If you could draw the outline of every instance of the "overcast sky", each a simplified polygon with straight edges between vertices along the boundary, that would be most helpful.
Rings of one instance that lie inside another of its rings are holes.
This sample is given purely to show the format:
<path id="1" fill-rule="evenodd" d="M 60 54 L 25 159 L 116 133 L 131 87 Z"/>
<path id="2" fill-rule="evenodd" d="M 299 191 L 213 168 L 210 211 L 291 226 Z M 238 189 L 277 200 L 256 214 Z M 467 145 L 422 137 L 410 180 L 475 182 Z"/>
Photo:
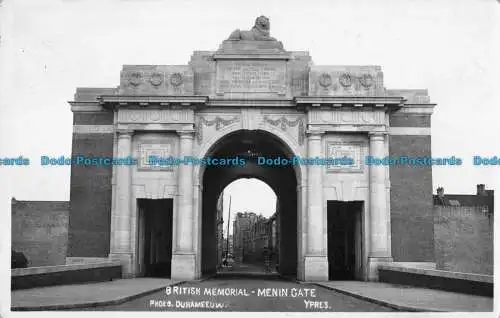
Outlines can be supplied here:
<path id="1" fill-rule="evenodd" d="M 496 96 L 499 90 L 499 69 L 496 60 L 500 52 L 492 43 L 498 38 L 499 4 L 495 0 L 447 1 L 272 1 L 268 0 L 234 1 L 159 1 L 51 0 L 21 1 L 3 1 L 1 14 L 0 87 L 0 157 L 15 157 L 21 155 L 32 159 L 30 167 L 1 167 L 0 210 L 10 211 L 10 196 L 22 200 L 69 200 L 70 167 L 39 167 L 39 155 L 71 155 L 72 115 L 67 101 L 72 100 L 76 87 L 116 87 L 119 83 L 122 64 L 187 64 L 193 50 L 214 50 L 236 28 L 249 29 L 257 16 L 264 14 L 270 18 L 272 36 L 283 42 L 286 50 L 308 50 L 316 65 L 382 65 L 386 88 L 428 88 L 432 103 L 437 103 L 432 120 L 432 151 L 434 156 L 457 156 L 465 159 L 462 167 L 433 167 L 433 190 L 442 185 L 447 193 L 475 193 L 476 183 L 485 183 L 488 188 L 495 188 L 494 182 L 500 179 L 500 168 L 474 167 L 471 161 L 473 155 L 500 155 L 499 106 Z M 248 192 L 240 185 L 231 190 L 235 210 L 254 209 L 258 212 L 272 213 L 274 209 L 273 195 L 269 188 L 261 187 Z"/>

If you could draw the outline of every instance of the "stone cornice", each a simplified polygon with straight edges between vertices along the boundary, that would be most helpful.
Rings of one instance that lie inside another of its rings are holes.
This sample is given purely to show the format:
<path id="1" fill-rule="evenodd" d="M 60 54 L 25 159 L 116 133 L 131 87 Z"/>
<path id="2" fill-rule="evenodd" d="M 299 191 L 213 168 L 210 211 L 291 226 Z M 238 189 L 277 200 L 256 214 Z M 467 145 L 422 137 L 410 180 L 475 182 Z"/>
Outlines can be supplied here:
<path id="1" fill-rule="evenodd" d="M 213 107 L 295 107 L 295 103 L 294 103 L 293 99 L 224 99 L 210 98 L 206 106 Z"/>
<path id="2" fill-rule="evenodd" d="M 218 53 L 213 55 L 213 59 L 216 60 L 285 60 L 285 61 L 290 59 L 292 55 L 288 54 L 271 54 L 273 53 L 265 54 L 259 53 L 231 54 L 220 54 Z"/>
<path id="3" fill-rule="evenodd" d="M 364 107 L 369 106 L 378 108 L 378 107 L 382 108 L 386 107 L 391 108 L 399 108 L 403 106 L 405 101 L 404 97 L 371 97 L 349 96 L 302 96 L 300 97 L 295 97 L 294 100 L 297 106 L 312 107 L 312 108 L 324 106 L 339 107 L 347 106 L 356 107 Z"/>
<path id="4" fill-rule="evenodd" d="M 106 108 L 114 108 L 132 106 L 142 106 L 144 107 L 152 105 L 156 105 L 165 107 L 176 106 L 182 106 L 186 107 L 193 106 L 202 106 L 206 104 L 208 100 L 208 96 L 181 96 L 151 95 L 147 96 L 135 95 L 102 95 L 97 98 L 99 104 Z"/>
<path id="5" fill-rule="evenodd" d="M 97 100 L 95 101 L 84 101 L 86 102 L 78 101 L 68 101 L 71 107 L 71 111 L 74 112 L 98 112 L 105 111 L 105 110 L 102 106 L 98 104 Z"/>
<path id="6" fill-rule="evenodd" d="M 436 105 L 437 104 L 404 104 L 402 108 L 397 111 L 396 114 L 398 113 L 413 114 L 432 114 Z"/>
<path id="7" fill-rule="evenodd" d="M 390 96 L 379 97 L 375 96 L 370 97 L 354 96 L 303 96 L 291 98 L 275 99 L 250 99 L 238 98 L 234 99 L 214 98 L 207 96 L 195 96 L 147 95 L 104 95 L 97 97 L 96 102 L 79 102 L 69 101 L 73 111 L 96 111 L 108 109 L 114 109 L 122 107 L 143 107 L 156 106 L 168 108 L 169 107 L 238 107 L 272 107 L 307 108 L 332 107 L 336 108 L 345 107 L 364 107 L 383 108 L 395 110 L 399 113 L 415 113 L 432 114 L 433 108 L 436 104 L 423 104 L 419 105 L 411 104 L 405 104 L 406 100 L 402 97 Z"/>

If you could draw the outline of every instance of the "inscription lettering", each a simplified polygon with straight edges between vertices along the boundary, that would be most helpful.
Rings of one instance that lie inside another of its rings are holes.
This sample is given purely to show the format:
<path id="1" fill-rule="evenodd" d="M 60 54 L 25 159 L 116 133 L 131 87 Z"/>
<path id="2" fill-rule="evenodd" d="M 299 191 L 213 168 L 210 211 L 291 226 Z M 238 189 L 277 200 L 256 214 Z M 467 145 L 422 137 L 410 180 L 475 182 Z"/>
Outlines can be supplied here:
<path id="1" fill-rule="evenodd" d="M 380 112 L 362 111 L 340 111 L 330 112 L 323 111 L 319 112 L 315 112 L 311 114 L 311 122 L 314 123 L 344 124 L 363 125 L 377 125 L 384 124 L 384 114 Z"/>
<path id="2" fill-rule="evenodd" d="M 118 122 L 123 123 L 165 123 L 188 122 L 192 120 L 187 112 L 179 110 L 130 110 L 125 109 L 119 110 L 118 117 Z"/>
<path id="3" fill-rule="evenodd" d="M 275 68 L 263 67 L 265 68 L 260 68 L 254 65 L 250 66 L 235 65 L 234 67 L 228 69 L 231 73 L 231 82 L 232 88 L 237 89 L 258 89 L 256 90 L 268 89 L 271 81 L 275 80 L 277 71 Z"/>
<path id="4" fill-rule="evenodd" d="M 281 94 L 285 92 L 285 71 L 284 64 L 269 65 L 269 64 L 254 62 L 236 62 L 229 64 L 223 64 L 219 65 L 217 87 L 218 93 L 223 93 L 230 92 L 236 93 L 240 92 L 249 93 L 276 93 Z"/>

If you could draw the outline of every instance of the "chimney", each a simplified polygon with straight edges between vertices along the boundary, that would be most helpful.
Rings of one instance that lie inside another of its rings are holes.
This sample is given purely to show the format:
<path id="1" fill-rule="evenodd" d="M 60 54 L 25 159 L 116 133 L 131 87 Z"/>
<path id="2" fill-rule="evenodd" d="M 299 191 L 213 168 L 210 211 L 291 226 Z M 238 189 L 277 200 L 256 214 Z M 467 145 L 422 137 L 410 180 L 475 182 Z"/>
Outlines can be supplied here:
<path id="1" fill-rule="evenodd" d="M 437 193 L 438 197 L 443 198 L 444 196 L 444 189 L 443 187 L 439 187 L 438 189 L 437 187 Z"/>
<path id="2" fill-rule="evenodd" d="M 481 195 L 482 196 L 487 195 L 486 191 L 485 190 L 485 184 L 478 184 L 477 187 L 477 195 Z"/>

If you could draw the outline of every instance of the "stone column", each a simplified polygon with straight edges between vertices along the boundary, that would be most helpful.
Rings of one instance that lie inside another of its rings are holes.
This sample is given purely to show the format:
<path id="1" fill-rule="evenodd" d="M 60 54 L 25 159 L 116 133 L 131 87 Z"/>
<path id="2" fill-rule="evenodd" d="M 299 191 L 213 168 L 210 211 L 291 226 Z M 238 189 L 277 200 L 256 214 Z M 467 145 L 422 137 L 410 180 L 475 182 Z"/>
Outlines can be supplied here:
<path id="1" fill-rule="evenodd" d="M 377 266 L 379 263 L 392 262 L 389 238 L 390 238 L 390 212 L 387 205 L 386 174 L 386 166 L 382 165 L 369 165 L 370 195 L 370 211 L 369 216 L 370 240 L 370 246 L 368 263 L 368 279 L 372 281 L 378 280 L 378 273 Z M 370 156 L 383 159 L 386 155 L 385 146 L 385 133 L 380 133 L 370 133 L 369 138 Z"/>
<path id="2" fill-rule="evenodd" d="M 194 248 L 194 225 L 193 188 L 193 164 L 182 164 L 178 166 L 178 189 L 175 206 L 176 210 L 175 216 L 176 236 L 174 239 L 174 248 L 172 262 L 172 279 L 183 280 L 191 280 L 195 279 L 196 273 L 196 260 Z M 192 156 L 194 134 L 194 130 L 178 131 L 180 138 L 180 146 L 179 157 Z"/>
<path id="3" fill-rule="evenodd" d="M 328 263 L 325 233 L 325 224 L 323 189 L 323 166 L 319 165 L 309 165 L 307 168 L 307 203 L 306 224 L 307 234 L 306 241 L 305 270 L 305 281 L 328 281 Z M 322 150 L 322 136 L 323 132 L 308 132 L 308 158 L 320 157 L 319 158 L 325 157 Z"/>
<path id="4" fill-rule="evenodd" d="M 115 202 L 111 223 L 112 223 L 110 251 L 110 258 L 120 260 L 123 265 L 123 276 L 128 277 L 133 276 L 132 269 L 131 229 L 132 209 L 131 202 L 132 166 L 124 165 L 117 165 L 115 169 L 116 174 L 115 185 Z M 131 156 L 132 146 L 132 131 L 121 131 L 117 133 L 117 158 L 125 158 Z"/>

